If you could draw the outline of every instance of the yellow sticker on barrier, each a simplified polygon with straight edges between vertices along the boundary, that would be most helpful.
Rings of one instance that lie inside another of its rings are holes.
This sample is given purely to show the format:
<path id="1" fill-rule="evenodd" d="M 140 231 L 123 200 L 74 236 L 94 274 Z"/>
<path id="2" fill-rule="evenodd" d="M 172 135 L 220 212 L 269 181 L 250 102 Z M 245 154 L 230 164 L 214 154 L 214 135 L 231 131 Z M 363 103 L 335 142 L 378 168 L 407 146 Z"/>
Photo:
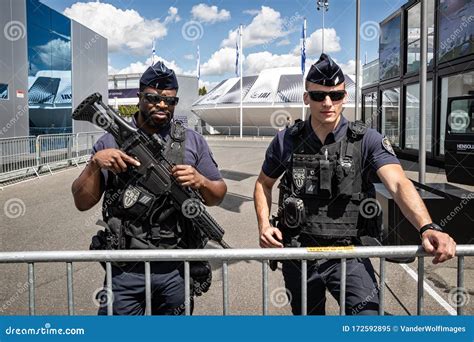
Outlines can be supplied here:
<path id="1" fill-rule="evenodd" d="M 306 248 L 308 252 L 324 252 L 341 251 L 354 250 L 355 247 L 352 245 L 348 246 L 338 246 L 318 247 L 308 247 Z"/>

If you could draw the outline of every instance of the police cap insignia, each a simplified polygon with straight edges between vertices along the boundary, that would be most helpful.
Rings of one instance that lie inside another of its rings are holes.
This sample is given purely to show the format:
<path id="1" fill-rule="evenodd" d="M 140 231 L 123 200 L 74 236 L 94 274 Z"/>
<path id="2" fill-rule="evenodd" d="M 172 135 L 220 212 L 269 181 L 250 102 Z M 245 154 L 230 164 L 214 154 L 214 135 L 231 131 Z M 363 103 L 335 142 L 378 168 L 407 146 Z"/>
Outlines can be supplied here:
<path id="1" fill-rule="evenodd" d="M 162 90 L 165 89 L 178 89 L 178 84 L 176 76 L 174 71 L 168 68 L 160 61 L 152 66 L 151 66 L 145 71 L 140 79 L 140 88 L 141 92 L 145 87 L 151 87 Z"/>
<path id="2" fill-rule="evenodd" d="M 322 53 L 318 61 L 312 65 L 307 75 L 306 79 L 307 81 L 325 86 L 335 86 L 340 84 L 345 81 L 344 75 L 340 67 L 329 56 L 324 53 Z"/>
<path id="3" fill-rule="evenodd" d="M 396 156 L 396 154 L 388 138 L 386 137 L 385 136 L 382 140 L 382 144 L 385 150 L 391 154 L 395 156 Z"/>

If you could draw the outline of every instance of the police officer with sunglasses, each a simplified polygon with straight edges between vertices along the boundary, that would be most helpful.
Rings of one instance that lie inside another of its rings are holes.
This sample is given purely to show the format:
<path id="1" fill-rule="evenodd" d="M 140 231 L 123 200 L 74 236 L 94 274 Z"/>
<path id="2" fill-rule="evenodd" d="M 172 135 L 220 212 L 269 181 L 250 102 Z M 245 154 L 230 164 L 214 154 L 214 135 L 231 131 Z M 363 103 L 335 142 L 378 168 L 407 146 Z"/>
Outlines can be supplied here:
<path id="1" fill-rule="evenodd" d="M 72 190 L 76 207 L 82 211 L 92 208 L 104 194 L 102 206 L 103 221 L 99 222 L 105 229 L 99 231 L 92 239 L 91 249 L 188 249 L 203 248 L 207 241 L 194 227 L 186 214 L 176 210 L 168 193 L 149 193 L 129 172 L 131 166 L 138 166 L 139 162 L 119 149 L 112 135 L 107 133 L 94 145 L 91 160 L 72 186 Z M 140 80 L 138 111 L 134 116 L 132 124 L 148 134 L 159 134 L 166 143 L 164 153 L 167 159 L 177 166 L 170 171 L 181 185 L 198 190 L 208 206 L 218 205 L 223 199 L 227 189 L 205 139 L 193 130 L 185 128 L 182 123 L 173 119 L 175 109 L 178 103 L 178 84 L 175 72 L 159 62 L 145 70 Z M 98 296 L 103 302 L 99 309 L 100 316 L 107 313 L 107 302 L 113 301 L 113 314 L 118 315 L 143 315 L 145 311 L 145 275 L 143 262 L 114 263 L 112 269 L 112 289 L 105 288 Z M 184 262 L 151 262 L 152 315 L 180 315 L 184 313 L 186 299 L 193 303 L 193 297 L 187 299 L 184 295 Z M 191 272 L 194 295 L 200 295 L 208 290 L 211 283 L 211 269 L 207 262 L 192 262 Z"/>
<path id="2" fill-rule="evenodd" d="M 401 167 L 389 140 L 362 122 L 349 122 L 342 114 L 343 106 L 346 101 L 345 80 L 341 68 L 324 52 L 308 72 L 303 102 L 310 107 L 311 115 L 306 121 L 299 121 L 289 128 L 278 133 L 268 148 L 263 166 L 255 185 L 254 197 L 260 238 L 260 246 L 264 248 L 335 246 L 346 248 L 355 245 L 361 245 L 361 236 L 377 236 L 381 217 L 370 213 L 369 206 L 376 206 L 374 184 L 381 180 L 390 192 L 405 216 L 419 232 L 424 249 L 434 256 L 433 263 L 444 262 L 454 256 L 456 244 L 453 239 L 432 221 L 422 200 Z M 365 258 L 347 259 L 346 298 L 345 312 L 349 315 L 377 315 L 379 307 L 378 286 L 370 260 Z M 339 301 L 341 265 L 339 260 L 308 261 L 307 298 L 308 315 L 325 315 L 326 289 Z M 283 261 L 282 268 L 285 284 L 294 315 L 301 314 L 301 271 L 299 262 Z M 273 185 L 282 176 L 279 186 L 280 192 L 276 220 L 269 220 Z"/>

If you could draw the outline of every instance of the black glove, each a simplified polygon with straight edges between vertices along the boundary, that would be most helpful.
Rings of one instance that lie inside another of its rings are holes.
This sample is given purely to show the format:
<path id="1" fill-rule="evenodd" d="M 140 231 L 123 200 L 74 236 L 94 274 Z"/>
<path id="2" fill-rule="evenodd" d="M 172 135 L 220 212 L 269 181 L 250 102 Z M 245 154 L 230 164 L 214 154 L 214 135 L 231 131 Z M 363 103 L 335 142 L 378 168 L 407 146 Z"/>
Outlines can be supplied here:
<path id="1" fill-rule="evenodd" d="M 211 285 L 212 281 L 212 271 L 209 262 L 205 261 L 194 261 L 190 263 L 190 275 L 192 279 L 193 283 L 193 295 L 200 296 L 208 291 Z"/>
<path id="2" fill-rule="evenodd" d="M 93 236 L 92 239 L 89 249 L 92 250 L 105 250 L 106 248 L 106 238 L 105 233 L 103 230 L 99 230 L 96 235 Z"/>

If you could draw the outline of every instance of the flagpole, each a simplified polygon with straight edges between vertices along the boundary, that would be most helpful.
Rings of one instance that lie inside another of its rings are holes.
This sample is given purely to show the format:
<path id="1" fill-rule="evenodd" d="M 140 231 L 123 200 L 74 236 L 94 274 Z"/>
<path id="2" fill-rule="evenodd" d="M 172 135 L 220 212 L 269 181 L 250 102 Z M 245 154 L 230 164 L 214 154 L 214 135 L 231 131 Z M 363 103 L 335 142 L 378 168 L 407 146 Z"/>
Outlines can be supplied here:
<path id="1" fill-rule="evenodd" d="M 305 90 L 305 60 L 306 58 L 305 53 L 305 49 L 306 29 L 306 18 L 304 18 L 303 27 L 301 47 L 301 55 L 302 53 L 301 59 L 302 79 L 302 90 L 303 90 L 302 94 L 304 94 Z M 305 119 L 305 110 L 304 97 L 303 95 L 302 102 L 302 117 L 301 115 L 303 122 Z"/>
<path id="2" fill-rule="evenodd" d="M 242 29 L 242 25 L 239 26 L 240 50 L 240 101 L 240 137 L 242 140 L 243 134 L 243 94 L 242 90 L 243 78 L 243 46 Z"/>
<path id="3" fill-rule="evenodd" d="M 197 49 L 197 60 L 196 71 L 198 82 L 199 82 L 200 78 L 200 49 L 198 44 Z M 198 88 L 199 86 L 199 84 L 198 83 Z"/>
<path id="4" fill-rule="evenodd" d="M 155 39 L 153 39 L 152 52 L 152 60 L 151 64 L 153 67 L 155 60 L 156 53 L 155 44 Z"/>

